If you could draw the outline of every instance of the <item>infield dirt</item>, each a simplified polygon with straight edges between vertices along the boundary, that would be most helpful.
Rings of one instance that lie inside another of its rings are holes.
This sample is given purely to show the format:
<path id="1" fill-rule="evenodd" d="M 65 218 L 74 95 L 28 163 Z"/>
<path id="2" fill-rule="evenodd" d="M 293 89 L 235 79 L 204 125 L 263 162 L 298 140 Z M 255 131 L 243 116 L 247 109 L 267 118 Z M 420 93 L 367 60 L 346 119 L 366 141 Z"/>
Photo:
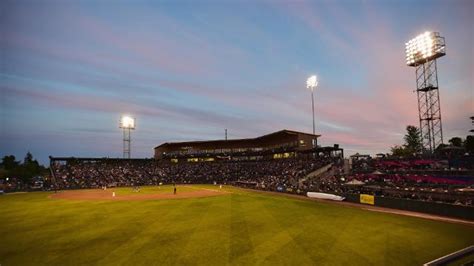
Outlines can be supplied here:
<path id="1" fill-rule="evenodd" d="M 203 189 L 194 191 L 190 191 L 178 192 L 177 194 L 169 193 L 143 194 L 125 195 L 116 194 L 114 197 L 113 195 L 113 189 L 106 190 L 98 189 L 88 189 L 84 190 L 62 191 L 51 195 L 48 197 L 55 199 L 85 200 L 127 200 L 125 201 L 134 200 L 132 201 L 141 200 L 171 199 L 197 198 L 223 195 L 229 192 L 227 192 L 207 189 Z"/>

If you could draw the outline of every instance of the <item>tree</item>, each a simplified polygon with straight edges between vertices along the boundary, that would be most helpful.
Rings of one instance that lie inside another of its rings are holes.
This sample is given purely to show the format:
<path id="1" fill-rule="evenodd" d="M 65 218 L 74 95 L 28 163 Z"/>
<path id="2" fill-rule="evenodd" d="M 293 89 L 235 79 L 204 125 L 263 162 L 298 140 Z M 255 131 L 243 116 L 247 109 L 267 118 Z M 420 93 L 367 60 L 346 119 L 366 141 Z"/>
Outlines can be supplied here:
<path id="1" fill-rule="evenodd" d="M 395 145 L 397 146 L 391 147 L 391 152 L 393 156 L 398 157 L 408 157 L 412 155 L 413 155 L 413 151 L 410 149 L 403 146 Z"/>
<path id="2" fill-rule="evenodd" d="M 0 168 L 0 179 L 4 179 L 4 178 L 8 177 L 8 171 L 3 168 Z"/>
<path id="3" fill-rule="evenodd" d="M 33 162 L 33 158 L 32 154 L 28 151 L 24 159 L 24 164 L 28 164 Z"/>
<path id="4" fill-rule="evenodd" d="M 442 143 L 443 144 L 439 144 L 437 148 L 436 146 L 435 152 L 442 152 L 443 149 L 449 146 L 449 145 Z"/>
<path id="5" fill-rule="evenodd" d="M 13 169 L 19 166 L 19 162 L 17 162 L 15 156 L 13 155 L 8 155 L 10 156 L 5 156 L 3 157 L 1 165 L 2 165 L 4 169 L 8 171 Z"/>
<path id="6" fill-rule="evenodd" d="M 391 151 L 393 156 L 404 157 L 409 157 L 417 154 L 422 152 L 422 147 L 423 149 L 422 142 L 421 133 L 419 129 L 417 127 L 410 125 L 409 124 L 406 128 L 406 134 L 404 137 L 404 144 L 400 146 L 398 145 L 391 147 Z"/>
<path id="7" fill-rule="evenodd" d="M 407 132 L 405 136 L 404 137 L 405 142 L 404 147 L 410 150 L 414 153 L 418 153 L 421 152 L 422 148 L 422 143 L 421 134 L 420 130 L 416 127 L 409 124 L 406 128 Z"/>
<path id="8" fill-rule="evenodd" d="M 456 147 L 462 147 L 463 145 L 463 140 L 459 137 L 454 137 L 450 139 L 449 142 L 452 145 Z"/>
<path id="9" fill-rule="evenodd" d="M 33 177 L 41 174 L 42 170 L 42 168 L 37 161 L 33 159 L 33 155 L 29 152 L 28 152 L 25 157 L 23 165 L 21 166 L 20 175 L 24 182 L 29 182 Z"/>
<path id="10" fill-rule="evenodd" d="M 0 178 L 3 179 L 9 177 L 18 178 L 22 181 L 23 185 L 28 186 L 31 182 L 33 177 L 39 176 L 43 176 L 48 175 L 47 169 L 40 165 L 37 160 L 34 159 L 32 154 L 29 151 L 24 158 L 23 163 L 16 161 L 15 156 L 11 155 L 7 156 L 4 156 L 0 165 Z"/>
<path id="11" fill-rule="evenodd" d="M 469 152 L 469 154 L 474 154 L 474 135 L 468 135 L 465 140 L 464 142 L 464 146 L 467 152 Z"/>

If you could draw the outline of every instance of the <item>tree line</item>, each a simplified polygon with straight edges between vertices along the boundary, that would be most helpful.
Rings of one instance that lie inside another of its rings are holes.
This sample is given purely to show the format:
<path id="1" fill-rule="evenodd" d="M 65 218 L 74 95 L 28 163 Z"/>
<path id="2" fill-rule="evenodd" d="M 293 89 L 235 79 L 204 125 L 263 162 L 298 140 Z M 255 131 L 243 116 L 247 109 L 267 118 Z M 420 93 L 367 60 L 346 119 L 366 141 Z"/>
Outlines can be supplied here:
<path id="1" fill-rule="evenodd" d="M 33 177 L 39 176 L 43 176 L 48 174 L 48 169 L 39 164 L 37 160 L 34 159 L 32 153 L 28 152 L 25 157 L 23 161 L 17 161 L 14 155 L 3 156 L 0 166 L 0 178 L 6 179 L 7 178 L 16 178 L 20 179 L 23 183 L 29 183 Z"/>
<path id="2" fill-rule="evenodd" d="M 391 147 L 391 152 L 393 156 L 404 157 L 410 157 L 424 152 L 423 148 L 421 132 L 416 126 L 408 125 L 406 128 L 406 133 L 404 137 L 404 144 Z M 468 135 L 464 140 L 460 137 L 453 137 L 448 141 L 449 145 L 447 144 L 441 144 L 436 148 L 435 153 L 442 153 L 443 149 L 444 149 L 450 146 L 457 148 L 471 155 L 474 155 L 474 135 Z"/>

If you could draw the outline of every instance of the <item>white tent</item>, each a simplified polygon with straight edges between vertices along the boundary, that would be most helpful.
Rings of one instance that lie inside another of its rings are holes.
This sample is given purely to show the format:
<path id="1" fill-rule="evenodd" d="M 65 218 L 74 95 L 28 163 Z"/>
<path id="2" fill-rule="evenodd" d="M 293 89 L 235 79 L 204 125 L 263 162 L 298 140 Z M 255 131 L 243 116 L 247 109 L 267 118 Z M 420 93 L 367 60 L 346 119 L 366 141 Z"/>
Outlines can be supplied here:
<path id="1" fill-rule="evenodd" d="M 345 185 L 364 185 L 365 183 L 363 181 L 355 180 L 355 179 L 348 182 L 345 183 Z"/>
<path id="2" fill-rule="evenodd" d="M 381 172 L 382 171 L 376 170 L 371 174 L 378 175 L 384 174 Z"/>

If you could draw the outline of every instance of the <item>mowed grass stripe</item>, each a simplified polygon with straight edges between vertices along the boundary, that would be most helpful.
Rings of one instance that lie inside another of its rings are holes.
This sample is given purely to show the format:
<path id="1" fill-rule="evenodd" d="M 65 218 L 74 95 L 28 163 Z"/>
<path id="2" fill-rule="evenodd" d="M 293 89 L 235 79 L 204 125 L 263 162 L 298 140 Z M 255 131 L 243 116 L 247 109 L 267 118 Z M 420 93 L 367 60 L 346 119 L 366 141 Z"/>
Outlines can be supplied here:
<path id="1" fill-rule="evenodd" d="M 196 202 L 182 200 L 184 201 L 168 202 L 167 208 L 156 208 L 155 215 L 136 217 L 141 220 L 137 227 L 136 233 L 128 237 L 124 242 L 117 246 L 101 260 L 100 259 L 99 264 L 107 265 L 120 264 L 144 264 L 156 263 L 162 260 L 167 261 L 174 258 L 178 252 L 172 245 L 177 241 L 181 241 L 182 235 L 187 234 L 188 228 L 183 228 L 175 225 L 175 221 L 185 218 L 184 212 Z M 143 201 L 142 204 L 148 205 L 148 208 L 153 209 L 156 207 L 153 201 Z"/>
<path id="2" fill-rule="evenodd" d="M 334 247 L 340 232 L 344 230 L 346 226 L 339 226 L 349 221 L 348 217 L 338 217 L 344 219 L 337 219 L 334 214 L 328 212 L 332 209 L 324 210 L 328 207 L 324 204 L 293 199 L 291 200 L 280 199 L 266 202 L 266 209 L 280 225 L 281 228 L 286 228 L 286 232 L 292 237 L 292 244 L 296 244 L 297 250 L 292 252 L 298 252 L 307 257 L 311 261 L 304 264 L 323 264 L 328 261 L 328 257 L 331 253 Z M 321 212 L 328 215 L 333 219 L 320 219 Z M 279 211 L 279 209 L 287 209 L 292 211 Z M 352 254 L 352 257 L 359 256 L 356 254 Z M 307 206 L 312 206 L 313 208 L 307 209 Z M 316 203 L 317 209 L 314 208 Z M 343 249 L 347 252 L 347 248 Z"/>
<path id="3" fill-rule="evenodd" d="M 265 228 L 272 228 L 265 233 L 268 233 L 259 238 L 260 243 L 256 247 L 256 253 L 259 254 L 257 262 L 266 264 L 281 265 L 295 264 L 298 265 L 311 265 L 312 261 L 306 252 L 298 245 L 290 232 L 301 233 L 303 229 L 299 225 L 299 217 L 291 215 L 286 223 L 289 226 L 280 226 L 283 224 L 274 217 L 282 210 L 277 207 L 275 209 L 274 201 L 279 201 L 279 199 L 275 199 L 271 200 L 267 198 L 261 198 L 257 207 L 262 215 L 262 220 L 266 222 Z M 291 254 L 291 256 L 282 256 L 282 254 Z"/>
<path id="4" fill-rule="evenodd" d="M 51 261 L 52 264 L 84 264 L 97 263 L 110 255 L 113 250 L 121 246 L 127 246 L 131 243 L 130 240 L 137 236 L 148 225 L 156 219 L 153 211 L 154 207 L 162 205 L 162 203 L 154 202 L 150 208 L 143 208 L 134 202 L 121 203 L 106 201 L 95 203 L 88 201 L 79 202 L 82 206 L 81 210 L 77 210 L 77 214 L 82 213 L 78 216 L 87 217 L 78 219 L 78 222 L 67 225 L 61 224 L 69 230 L 78 230 L 72 232 L 61 234 L 60 243 L 52 246 L 59 247 L 62 256 L 58 257 L 55 261 Z M 90 210 L 96 203 L 101 207 L 99 212 Z M 129 251 L 119 255 L 122 259 L 133 254 Z M 68 256 L 64 256 L 72 251 L 75 250 Z M 165 216 L 164 210 L 161 214 Z"/>
<path id="5" fill-rule="evenodd" d="M 218 265 L 223 265 L 227 263 L 227 259 L 229 255 L 230 240 L 227 233 L 230 227 L 230 195 L 224 195 L 219 201 L 209 198 L 204 198 L 199 201 L 201 204 L 199 209 L 195 209 L 195 213 L 191 214 L 190 218 L 193 229 L 187 237 L 187 240 L 181 246 L 181 252 L 177 258 L 176 265 L 205 265 L 211 263 Z"/>
<path id="6" fill-rule="evenodd" d="M 251 240 L 251 232 L 253 228 L 248 228 L 252 225 L 247 221 L 248 215 L 247 211 L 249 202 L 244 200 L 246 199 L 238 194 L 232 194 L 230 197 L 230 209 L 231 215 L 230 226 L 228 236 L 230 240 L 230 247 L 228 259 L 228 264 L 233 263 L 237 265 L 248 265 L 254 263 L 256 255 L 254 251 L 254 245 Z"/>
<path id="7" fill-rule="evenodd" d="M 332 209 L 328 209 L 324 204 L 316 203 L 318 206 L 315 211 L 314 204 L 308 205 L 308 202 L 295 200 L 291 201 L 283 200 L 279 202 L 269 202 L 274 210 L 280 207 L 292 210 L 291 212 L 273 212 L 274 219 L 280 222 L 282 228 L 291 228 L 287 231 L 291 234 L 294 241 L 305 254 L 309 257 L 313 264 L 321 265 L 328 261 L 328 257 L 332 252 L 340 250 L 335 245 L 338 241 L 339 236 L 347 227 L 350 223 L 353 217 L 349 216 L 336 215 L 332 213 Z M 331 219 L 321 217 L 322 212 Z"/>

